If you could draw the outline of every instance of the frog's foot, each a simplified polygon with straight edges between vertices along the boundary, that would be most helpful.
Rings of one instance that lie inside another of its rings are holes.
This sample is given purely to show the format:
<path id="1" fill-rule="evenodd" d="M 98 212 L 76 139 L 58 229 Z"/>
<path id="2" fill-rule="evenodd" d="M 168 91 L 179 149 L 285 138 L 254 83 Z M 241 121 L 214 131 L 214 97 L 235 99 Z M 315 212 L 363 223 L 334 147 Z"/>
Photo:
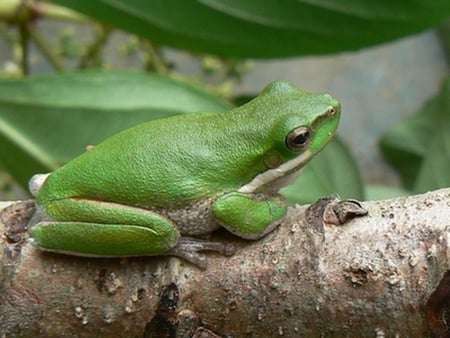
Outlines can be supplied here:
<path id="1" fill-rule="evenodd" d="M 287 206 L 284 199 L 281 195 L 277 195 L 271 198 L 264 198 L 260 199 L 256 194 L 250 194 L 238 192 L 231 192 L 222 196 L 215 201 L 213 205 L 212 211 L 214 219 L 226 229 L 239 237 L 246 239 L 255 240 L 261 238 L 274 229 L 279 225 L 285 216 L 287 210 Z"/>
<path id="2" fill-rule="evenodd" d="M 201 269 L 205 270 L 207 266 L 207 261 L 205 255 L 198 253 L 201 251 L 214 251 L 226 256 L 230 256 L 235 253 L 235 249 L 234 245 L 230 244 L 203 240 L 195 238 L 187 237 L 181 237 L 178 241 L 175 247 L 169 250 L 166 254 L 176 256 L 184 259 L 195 265 Z"/>
<path id="3" fill-rule="evenodd" d="M 323 223 L 330 225 L 334 225 L 338 226 L 342 225 L 356 217 L 366 216 L 368 212 L 361 204 L 360 202 L 354 199 L 347 199 L 341 200 L 338 194 L 331 194 L 331 195 L 318 199 L 317 201 L 309 206 L 306 212 L 308 223 L 315 225 L 323 234 Z"/>

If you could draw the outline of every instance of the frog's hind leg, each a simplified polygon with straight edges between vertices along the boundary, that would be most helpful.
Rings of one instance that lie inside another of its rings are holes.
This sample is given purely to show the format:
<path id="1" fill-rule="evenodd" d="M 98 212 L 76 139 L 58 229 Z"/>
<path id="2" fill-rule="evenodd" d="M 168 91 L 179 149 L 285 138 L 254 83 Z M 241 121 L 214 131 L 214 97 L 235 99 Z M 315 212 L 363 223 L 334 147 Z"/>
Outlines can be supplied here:
<path id="1" fill-rule="evenodd" d="M 231 255 L 234 251 L 234 246 L 221 243 L 186 237 L 180 237 L 176 224 L 168 218 L 153 211 L 114 203 L 80 199 L 64 199 L 47 203 L 46 211 L 53 220 L 38 223 L 31 230 L 31 235 L 33 242 L 44 250 L 80 256 L 103 257 L 116 257 L 162 255 L 171 255 L 180 257 L 204 269 L 206 265 L 205 256 L 198 251 L 215 251 L 225 255 Z"/>
<path id="2" fill-rule="evenodd" d="M 180 237 L 176 225 L 166 217 L 150 210 L 121 205 L 116 203 L 76 199 L 64 199 L 51 202 L 47 204 L 46 211 L 54 220 L 37 223 L 31 230 L 31 236 L 35 244 L 46 250 L 82 256 L 113 257 L 155 255 L 161 255 L 176 245 Z"/>

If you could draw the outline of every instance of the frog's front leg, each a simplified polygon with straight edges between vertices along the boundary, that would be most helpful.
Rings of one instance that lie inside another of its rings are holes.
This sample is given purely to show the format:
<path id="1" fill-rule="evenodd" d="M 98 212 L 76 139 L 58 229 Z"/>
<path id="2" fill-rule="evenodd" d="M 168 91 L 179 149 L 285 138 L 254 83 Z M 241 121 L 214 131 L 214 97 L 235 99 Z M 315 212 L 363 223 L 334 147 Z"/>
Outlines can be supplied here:
<path id="1" fill-rule="evenodd" d="M 169 218 L 149 210 L 108 202 L 78 199 L 64 199 L 50 202 L 46 204 L 46 211 L 53 220 L 38 223 L 31 230 L 31 236 L 34 243 L 44 250 L 80 256 L 109 257 L 143 256 L 148 255 L 177 255 L 201 267 L 205 267 L 204 257 L 196 251 L 211 250 L 220 251 L 227 254 L 229 250 L 222 244 L 214 243 L 214 245 L 208 244 L 187 245 L 183 237 L 180 237 L 177 227 Z M 189 243 L 196 240 L 192 238 Z"/>
<path id="2" fill-rule="evenodd" d="M 262 237 L 274 229 L 282 221 L 286 214 L 287 206 L 284 199 L 280 194 L 269 198 L 260 195 L 237 192 L 233 192 L 222 196 L 214 202 L 212 210 L 213 216 L 222 226 L 231 232 L 245 239 L 257 239 Z"/>

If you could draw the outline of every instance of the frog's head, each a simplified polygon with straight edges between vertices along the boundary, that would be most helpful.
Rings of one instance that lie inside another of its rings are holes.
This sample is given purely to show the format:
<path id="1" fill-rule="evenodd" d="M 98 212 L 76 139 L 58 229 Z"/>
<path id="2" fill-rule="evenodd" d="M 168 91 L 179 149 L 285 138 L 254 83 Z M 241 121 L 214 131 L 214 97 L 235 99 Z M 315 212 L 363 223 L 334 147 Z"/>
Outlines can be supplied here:
<path id="1" fill-rule="evenodd" d="M 264 187 L 270 186 L 277 189 L 288 184 L 295 179 L 307 162 L 323 149 L 336 132 L 340 116 L 340 103 L 328 94 L 314 94 L 301 91 L 289 82 L 283 81 L 277 81 L 268 85 L 263 92 L 257 99 L 261 101 L 257 105 L 259 111 L 263 111 L 270 107 L 271 112 L 260 119 L 270 120 L 266 124 L 270 126 L 270 132 L 267 136 L 266 141 L 267 148 L 264 157 L 264 163 L 267 170 L 259 174 L 249 183 L 241 187 L 239 191 L 249 193 L 254 192 Z"/>

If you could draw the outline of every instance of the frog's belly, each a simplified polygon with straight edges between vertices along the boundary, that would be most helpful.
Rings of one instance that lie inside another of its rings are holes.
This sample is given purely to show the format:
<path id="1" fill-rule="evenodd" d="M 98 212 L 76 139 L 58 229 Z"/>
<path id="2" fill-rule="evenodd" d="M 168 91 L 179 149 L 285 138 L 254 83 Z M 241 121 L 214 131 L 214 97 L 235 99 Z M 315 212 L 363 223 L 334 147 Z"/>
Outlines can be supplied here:
<path id="1" fill-rule="evenodd" d="M 159 212 L 164 214 L 174 222 L 182 235 L 187 236 L 195 236 L 209 233 L 219 228 L 221 226 L 212 218 L 211 210 L 212 200 L 208 199 L 189 206 L 161 211 Z"/>

